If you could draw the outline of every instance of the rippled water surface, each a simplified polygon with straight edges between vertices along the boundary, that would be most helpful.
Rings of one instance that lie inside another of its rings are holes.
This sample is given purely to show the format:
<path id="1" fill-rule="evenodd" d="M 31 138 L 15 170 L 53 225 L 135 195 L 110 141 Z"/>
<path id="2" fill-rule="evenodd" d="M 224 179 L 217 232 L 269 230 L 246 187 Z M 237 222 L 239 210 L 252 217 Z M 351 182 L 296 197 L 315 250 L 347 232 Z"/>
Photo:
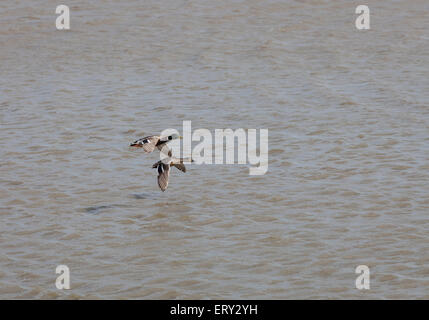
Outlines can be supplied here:
<path id="1" fill-rule="evenodd" d="M 64 1 L 71 9 L 71 31 L 57 31 L 55 25 L 57 1 L 8 1 L 0 3 L 0 298 L 160 299 L 255 298 L 269 299 L 312 298 L 429 299 L 429 233 L 429 1 L 365 1 L 371 11 L 371 31 L 357 31 L 354 1 L 178 1 Z M 192 128 L 269 128 L 269 170 L 264 176 L 250 176 L 246 165 L 190 165 L 186 175 L 174 169 L 167 192 L 160 192 L 152 166 L 159 156 L 128 148 L 129 142 L 146 134 L 156 134 L 167 128 L 181 129 L 183 120 L 192 120 Z M 71 291 L 58 291 L 55 286 L 55 267 L 65 263 L 71 270 Z M 361 292 L 355 288 L 355 267 L 368 264 L 371 272 L 371 290 Z"/>

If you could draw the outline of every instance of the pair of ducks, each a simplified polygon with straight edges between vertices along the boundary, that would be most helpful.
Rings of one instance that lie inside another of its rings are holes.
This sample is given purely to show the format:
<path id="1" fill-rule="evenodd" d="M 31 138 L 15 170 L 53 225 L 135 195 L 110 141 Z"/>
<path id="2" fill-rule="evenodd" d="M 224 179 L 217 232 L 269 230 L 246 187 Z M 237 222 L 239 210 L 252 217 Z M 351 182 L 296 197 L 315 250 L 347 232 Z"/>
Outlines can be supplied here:
<path id="1" fill-rule="evenodd" d="M 186 168 L 183 162 L 193 162 L 193 160 L 189 158 L 176 158 L 172 156 L 172 151 L 168 148 L 167 143 L 173 140 L 183 138 L 176 134 L 174 134 L 167 136 L 158 136 L 154 135 L 145 137 L 137 140 L 129 145 L 132 147 L 138 147 L 143 148 L 144 152 L 150 153 L 154 151 L 156 147 L 160 152 L 165 154 L 166 149 L 168 157 L 153 164 L 152 168 L 157 168 L 158 174 L 158 184 L 160 188 L 163 192 L 168 188 L 169 179 L 170 167 L 175 167 L 183 172 L 186 172 Z"/>

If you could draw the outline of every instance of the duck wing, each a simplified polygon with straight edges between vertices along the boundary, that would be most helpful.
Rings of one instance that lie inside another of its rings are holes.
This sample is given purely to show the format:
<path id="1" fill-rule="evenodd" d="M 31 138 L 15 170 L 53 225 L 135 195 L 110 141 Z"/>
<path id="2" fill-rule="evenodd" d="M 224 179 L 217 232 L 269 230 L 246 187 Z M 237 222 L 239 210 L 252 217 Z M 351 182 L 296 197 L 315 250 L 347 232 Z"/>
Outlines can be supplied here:
<path id="1" fill-rule="evenodd" d="M 169 164 L 165 164 L 161 162 L 158 165 L 157 169 L 158 171 L 158 184 L 161 190 L 164 191 L 167 189 L 168 185 L 169 174 L 170 170 L 170 166 Z"/>
<path id="2" fill-rule="evenodd" d="M 175 167 L 183 172 L 186 172 L 186 168 L 184 164 L 182 163 L 172 163 L 171 165 Z"/>
<path id="3" fill-rule="evenodd" d="M 148 136 L 137 140 L 129 146 L 142 147 L 145 152 L 149 153 L 153 152 L 156 146 L 160 139 L 160 137 L 158 136 Z"/>

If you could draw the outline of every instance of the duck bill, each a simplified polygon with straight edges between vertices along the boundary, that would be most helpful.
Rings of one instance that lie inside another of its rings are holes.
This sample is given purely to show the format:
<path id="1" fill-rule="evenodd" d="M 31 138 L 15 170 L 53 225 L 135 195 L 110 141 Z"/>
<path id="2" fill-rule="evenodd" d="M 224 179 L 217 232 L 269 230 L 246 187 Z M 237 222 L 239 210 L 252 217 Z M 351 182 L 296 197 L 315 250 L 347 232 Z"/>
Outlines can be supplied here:
<path id="1" fill-rule="evenodd" d="M 132 144 L 131 142 L 130 147 L 135 147 L 140 148 L 143 146 L 141 144 L 135 142 L 133 143 Z"/>

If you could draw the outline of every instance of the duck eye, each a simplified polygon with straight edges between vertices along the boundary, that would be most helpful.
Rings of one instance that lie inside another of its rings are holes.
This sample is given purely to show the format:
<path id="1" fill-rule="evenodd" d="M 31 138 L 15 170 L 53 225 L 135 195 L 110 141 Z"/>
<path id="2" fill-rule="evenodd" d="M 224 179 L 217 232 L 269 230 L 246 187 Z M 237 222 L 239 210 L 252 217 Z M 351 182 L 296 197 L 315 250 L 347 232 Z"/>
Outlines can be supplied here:
<path id="1" fill-rule="evenodd" d="M 169 136 L 168 139 L 171 140 L 172 140 L 172 136 Z"/>

